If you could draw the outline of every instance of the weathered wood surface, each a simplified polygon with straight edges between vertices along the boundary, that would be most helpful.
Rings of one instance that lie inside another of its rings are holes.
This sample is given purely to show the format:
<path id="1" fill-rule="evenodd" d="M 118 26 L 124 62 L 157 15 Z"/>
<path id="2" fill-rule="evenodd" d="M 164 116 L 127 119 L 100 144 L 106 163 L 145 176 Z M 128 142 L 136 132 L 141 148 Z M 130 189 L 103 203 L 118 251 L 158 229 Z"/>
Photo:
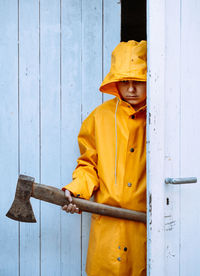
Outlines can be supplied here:
<path id="1" fill-rule="evenodd" d="M 19 2 L 18 12 L 19 10 L 19 24 L 18 28 L 19 42 L 19 85 L 18 90 L 19 96 L 18 100 L 19 120 L 18 124 L 19 130 L 19 136 L 18 140 L 19 146 L 19 172 L 34 175 L 38 180 L 39 176 L 39 162 L 40 158 L 39 145 L 39 97 L 39 12 L 39 3 L 33 0 L 29 1 L 23 0 Z M 20 267 L 19 274 L 25 276 L 29 270 L 31 275 L 34 276 L 40 273 L 40 223 L 37 225 L 20 224 L 19 233 L 19 247 Z M 40 219 L 39 213 L 40 203 L 38 202 L 33 202 L 33 207 L 36 216 Z"/>
<path id="2" fill-rule="evenodd" d="M 80 0 L 54 0 L 50 2 L 46 0 L 26 0 L 0 1 L 1 63 L 1 100 L 0 117 L 1 121 L 0 132 L 0 168 L 2 183 L 0 187 L 0 247 L 4 249 L 0 256 L 0 275 L 27 275 L 27 270 L 29 275 L 66 275 L 73 276 L 84 275 L 89 229 L 89 215 L 73 216 L 65 213 L 58 207 L 32 199 L 34 211 L 38 220 L 38 224 L 32 225 L 14 222 L 5 217 L 14 196 L 17 178 L 19 173 L 33 175 L 39 183 L 46 183 L 59 188 L 71 181 L 71 174 L 76 165 L 76 160 L 79 154 L 77 137 L 82 121 L 91 111 L 105 99 L 98 90 L 103 77 L 109 71 L 110 55 L 112 50 L 120 40 L 120 4 L 118 0 L 98 0 L 94 1 Z"/>
<path id="3" fill-rule="evenodd" d="M 180 275 L 186 276 L 191 275 L 197 276 L 200 275 L 199 257 L 200 237 L 198 229 L 200 229 L 200 221 L 199 217 L 200 209 L 200 168 L 199 163 L 200 149 L 199 145 L 200 125 L 200 110 L 199 106 L 200 98 L 199 88 L 200 62 L 200 56 L 199 52 L 200 46 L 200 2 L 194 0 L 190 1 L 182 0 L 181 11 L 181 48 L 180 46 L 181 66 L 180 78 L 181 86 L 181 94 L 180 101 L 181 109 L 180 124 L 181 128 L 180 135 L 180 176 L 192 176 L 197 177 L 198 183 L 194 184 L 182 185 L 180 189 L 180 243 L 181 247 L 180 254 Z"/>
<path id="4" fill-rule="evenodd" d="M 19 245 L 19 224 L 14 221 L 7 219 L 5 215 L 7 211 L 9 204 L 11 204 L 14 193 L 13 183 L 16 182 L 17 176 L 19 172 L 18 165 L 19 156 L 18 143 L 19 132 L 18 125 L 18 44 L 18 10 L 17 1 L 0 1 L 0 53 L 1 57 L 0 68 L 0 88 L 1 99 L 0 118 L 0 173 L 1 177 L 0 192 L 0 263 L 0 275 L 19 275 L 20 264 Z"/>
<path id="5" fill-rule="evenodd" d="M 76 161 L 79 151 L 76 138 L 78 134 L 81 123 L 82 90 L 82 27 L 82 1 L 78 0 L 69 0 L 67 1 L 62 1 L 61 14 L 61 28 L 62 32 L 61 37 L 61 81 L 61 104 L 60 109 L 61 149 L 60 153 L 61 163 L 60 172 L 61 182 L 63 186 L 70 182 L 72 178 L 71 172 L 73 171 L 76 165 Z M 81 243 L 82 237 L 82 217 L 80 216 L 67 215 L 62 211 L 60 211 L 61 222 L 60 223 L 61 239 L 60 248 L 61 254 L 60 259 L 61 271 L 61 275 L 65 275 L 66 271 L 70 275 L 81 275 L 82 271 L 81 265 L 82 261 Z"/>
<path id="6" fill-rule="evenodd" d="M 148 97 L 148 109 L 147 161 L 148 181 L 148 222 L 150 226 L 148 230 L 148 275 L 179 275 L 183 276 L 192 275 L 196 276 L 200 275 L 199 258 L 200 237 L 198 233 L 200 226 L 199 216 L 200 206 L 199 198 L 200 194 L 199 180 L 200 178 L 199 163 L 200 149 L 199 151 L 200 115 L 199 102 L 200 98 L 198 81 L 200 72 L 199 66 L 200 60 L 199 50 L 200 44 L 200 22 L 199 18 L 200 8 L 199 2 L 195 0 L 169 1 L 156 0 L 148 2 L 148 44 L 149 55 L 148 78 L 149 82 Z M 198 183 L 179 185 L 165 184 L 165 178 L 169 177 L 177 178 L 182 177 L 197 177 Z"/>

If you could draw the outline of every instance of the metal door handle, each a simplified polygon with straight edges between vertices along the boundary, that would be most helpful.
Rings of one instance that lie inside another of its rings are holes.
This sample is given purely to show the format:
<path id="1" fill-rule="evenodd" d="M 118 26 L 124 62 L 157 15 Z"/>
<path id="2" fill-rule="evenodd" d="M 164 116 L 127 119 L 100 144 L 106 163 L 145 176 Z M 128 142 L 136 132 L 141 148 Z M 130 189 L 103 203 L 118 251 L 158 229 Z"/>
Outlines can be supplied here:
<path id="1" fill-rule="evenodd" d="M 195 183 L 197 182 L 197 178 L 195 177 L 186 177 L 184 178 L 166 178 L 165 181 L 166 184 L 182 184 Z"/>

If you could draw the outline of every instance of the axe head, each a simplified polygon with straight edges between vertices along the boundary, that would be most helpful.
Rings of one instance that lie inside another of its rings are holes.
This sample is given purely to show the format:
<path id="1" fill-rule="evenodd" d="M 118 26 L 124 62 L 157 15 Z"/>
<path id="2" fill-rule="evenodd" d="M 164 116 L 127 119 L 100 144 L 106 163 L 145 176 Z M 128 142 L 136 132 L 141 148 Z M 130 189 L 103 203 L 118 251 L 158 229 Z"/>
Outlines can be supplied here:
<path id="1" fill-rule="evenodd" d="M 36 222 L 36 221 L 32 208 L 30 201 L 31 193 L 32 195 L 33 184 L 35 180 L 34 178 L 29 176 L 23 175 L 19 175 L 16 191 L 15 197 L 12 205 L 6 216 L 12 219 L 23 222 Z"/>

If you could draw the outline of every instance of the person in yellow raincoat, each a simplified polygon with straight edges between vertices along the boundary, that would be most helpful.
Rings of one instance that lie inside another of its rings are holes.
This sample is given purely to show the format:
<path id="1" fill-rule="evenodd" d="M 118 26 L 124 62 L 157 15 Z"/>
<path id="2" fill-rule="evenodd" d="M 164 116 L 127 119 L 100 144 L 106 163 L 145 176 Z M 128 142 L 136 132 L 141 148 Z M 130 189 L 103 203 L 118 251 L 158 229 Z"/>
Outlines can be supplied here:
<path id="1" fill-rule="evenodd" d="M 77 160 L 78 165 L 73 173 L 73 181 L 64 187 L 66 196 L 71 202 L 71 194 L 77 197 L 88 199 L 94 194 L 94 200 L 99 203 L 146 212 L 146 99 L 147 45 L 146 41 L 137 42 L 133 40 L 126 42 L 121 42 L 114 50 L 112 54 L 111 64 L 111 68 L 100 87 L 100 92 L 107 93 L 117 96 L 115 98 L 105 102 L 94 110 L 83 123 L 78 138 L 81 156 Z M 86 271 L 88 276 L 137 276 L 146 275 L 146 227 L 144 223 L 125 220 L 98 215 L 93 214 L 91 220 L 91 226 L 87 258 Z M 73 213 L 80 211 L 72 203 L 67 206 L 63 206 L 63 210 Z"/>

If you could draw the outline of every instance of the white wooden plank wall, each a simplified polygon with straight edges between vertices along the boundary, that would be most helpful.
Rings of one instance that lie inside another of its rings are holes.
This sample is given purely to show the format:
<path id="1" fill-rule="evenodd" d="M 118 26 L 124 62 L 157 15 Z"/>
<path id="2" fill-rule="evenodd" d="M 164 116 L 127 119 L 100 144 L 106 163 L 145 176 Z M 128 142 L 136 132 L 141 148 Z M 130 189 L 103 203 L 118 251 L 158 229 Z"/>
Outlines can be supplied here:
<path id="1" fill-rule="evenodd" d="M 196 177 L 199 182 L 199 135 L 200 129 L 199 120 L 200 116 L 199 107 L 199 66 L 200 60 L 199 49 L 200 21 L 199 17 L 200 5 L 198 1 L 194 0 L 170 1 L 155 0 L 148 2 L 148 60 L 149 64 L 148 69 L 148 134 L 147 166 L 148 172 L 148 191 L 152 196 L 150 201 L 148 196 L 148 221 L 149 225 L 148 232 L 148 275 L 178 275 L 185 276 L 192 275 L 196 276 L 200 275 L 199 262 L 199 251 L 200 243 L 199 232 L 200 224 L 199 215 L 200 205 L 199 196 L 200 192 L 199 183 L 186 184 L 177 185 L 165 184 L 165 177 Z"/>
<path id="2" fill-rule="evenodd" d="M 180 33 L 181 1 L 173 1 L 166 1 L 165 8 L 165 76 L 165 94 L 164 98 L 165 102 L 165 110 L 164 120 L 165 130 L 164 134 L 165 138 L 165 149 L 164 159 L 165 171 L 164 178 L 179 176 L 180 174 L 179 162 L 180 158 L 180 114 L 181 110 L 180 101 L 180 96 L 181 92 L 180 85 Z M 165 185 L 165 197 L 164 201 L 165 211 L 164 215 L 165 247 L 165 275 L 179 275 L 179 237 L 179 225 L 178 221 L 180 216 L 179 200 L 180 190 L 180 185 Z"/>
<path id="3" fill-rule="evenodd" d="M 200 225 L 200 220 L 199 216 L 200 206 L 200 174 L 199 163 L 200 149 L 199 145 L 200 123 L 199 124 L 200 116 L 199 104 L 200 100 L 199 85 L 200 65 L 200 56 L 199 52 L 200 46 L 200 16 L 200 2 L 195 0 L 188 1 L 182 0 L 181 9 L 181 96 L 180 100 L 181 110 L 181 118 L 180 122 L 181 128 L 180 150 L 181 154 L 180 159 L 180 171 L 182 176 L 196 176 L 198 182 L 194 184 L 182 185 L 180 193 L 181 197 L 180 208 L 181 213 L 180 220 L 180 275 L 183 276 L 191 275 L 196 276 L 200 275 L 199 259 L 200 237 L 199 233 Z"/>
<path id="4" fill-rule="evenodd" d="M 59 188 L 71 181 L 71 175 L 76 165 L 76 160 L 79 154 L 77 136 L 82 122 L 94 108 L 105 100 L 111 98 L 101 94 L 98 89 L 105 74 L 109 71 L 111 50 L 120 42 L 120 1 L 114 0 L 55 0 L 51 1 L 43 0 L 10 0 L 0 2 L 0 45 L 1 57 L 0 70 L 1 74 L 0 143 L 0 170 L 1 174 L 0 197 L 0 275 L 6 276 L 27 275 L 84 275 L 89 229 L 90 215 L 73 215 L 65 214 L 59 207 L 33 199 L 31 200 L 37 223 L 33 224 L 18 223 L 5 217 L 14 197 L 17 178 L 19 173 L 35 176 L 37 182 L 55 186 Z"/>
<path id="5" fill-rule="evenodd" d="M 164 275 L 164 231 L 163 227 L 164 221 L 164 208 L 165 204 L 163 175 L 164 171 L 164 162 L 163 158 L 164 154 L 164 143 L 165 139 L 164 134 L 164 124 L 163 124 L 165 108 L 164 107 L 165 101 L 164 94 L 165 82 L 164 84 L 165 52 L 165 2 L 161 0 L 155 0 L 153 1 L 147 0 L 147 53 L 148 57 L 147 90 L 147 211 L 147 225 L 150 227 L 147 227 L 147 275 L 157 276 L 158 275 Z M 159 189 L 158 188 L 158 183 L 160 184 Z"/>

